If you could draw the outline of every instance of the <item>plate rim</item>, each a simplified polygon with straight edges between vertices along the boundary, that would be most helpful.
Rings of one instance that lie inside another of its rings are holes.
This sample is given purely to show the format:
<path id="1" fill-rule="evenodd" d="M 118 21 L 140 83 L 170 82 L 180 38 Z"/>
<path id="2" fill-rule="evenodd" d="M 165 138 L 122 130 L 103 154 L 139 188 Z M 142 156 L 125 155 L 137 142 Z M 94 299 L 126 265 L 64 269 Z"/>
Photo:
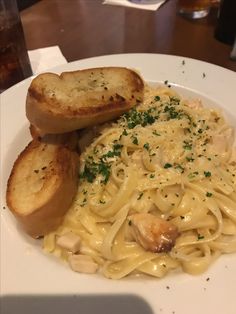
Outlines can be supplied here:
<path id="1" fill-rule="evenodd" d="M 49 71 L 60 71 L 60 69 L 68 66 L 72 67 L 77 64 L 89 62 L 96 59 L 100 61 L 107 58 L 122 58 L 128 56 L 130 57 L 135 56 L 142 58 L 149 56 L 152 56 L 152 58 L 166 58 L 175 59 L 179 61 L 183 59 L 197 65 L 201 64 L 202 66 L 206 65 L 217 70 L 222 71 L 228 75 L 233 76 L 236 83 L 236 73 L 233 71 L 214 64 L 199 60 L 187 57 L 171 55 L 164 54 L 146 53 L 132 53 L 124 54 L 111 54 L 92 57 L 78 60 L 62 65 L 50 68 Z M 1 103 L 2 101 L 6 102 L 9 97 L 10 97 L 15 90 L 18 94 L 18 89 L 25 88 L 27 84 L 31 81 L 34 76 L 33 76 L 15 85 L 7 90 L 1 94 Z M 166 277 L 160 285 L 161 287 L 165 287 L 166 284 L 170 282 L 169 278 Z M 118 283 L 118 291 L 122 291 L 123 282 L 122 284 Z M 3 103 L 1 106 L 1 123 L 2 121 L 2 110 L 5 105 Z M 156 285 L 151 279 L 151 284 L 149 283 L 152 288 Z M 1 283 L 1 288 L 0 295 L 4 295 L 1 293 L 5 291 L 2 290 L 2 281 Z M 52 262 L 50 262 L 50 267 L 55 264 Z M 1 235 L 1 243 L 2 245 L 3 238 Z M 2 194 L 1 196 L 1 208 L 2 206 Z M 204 276 L 200 277 L 205 279 L 206 275 L 202 275 Z M 2 168 L 2 159 L 1 157 L 1 170 Z M 1 275 L 3 270 L 1 264 Z M 2 252 L 3 248 L 1 244 L 1 252 Z M 1 262 L 3 259 L 2 254 L 1 255 Z M 3 222 L 1 218 L 1 227 Z M 68 277 L 72 277 L 69 274 L 68 272 Z M 127 280 L 123 281 L 127 284 Z M 159 310 L 155 308 L 155 304 L 153 309 Z M 236 101 L 236 94 L 234 97 Z M 2 129 L 2 122 L 1 124 L 1 131 Z M 103 281 L 98 280 L 99 283 Z M 9 236 L 14 237 L 12 234 Z M 2 137 L 2 131 L 1 133 L 1 139 Z M 109 288 L 111 286 L 109 282 Z M 139 283 L 139 287 L 142 287 Z M 3 227 L 0 231 L 2 232 Z M 2 147 L 2 140 L 1 145 Z M 2 157 L 2 151 L 1 154 Z M 172 277 L 172 275 L 169 276 Z M 88 281 L 91 282 L 91 280 Z"/>

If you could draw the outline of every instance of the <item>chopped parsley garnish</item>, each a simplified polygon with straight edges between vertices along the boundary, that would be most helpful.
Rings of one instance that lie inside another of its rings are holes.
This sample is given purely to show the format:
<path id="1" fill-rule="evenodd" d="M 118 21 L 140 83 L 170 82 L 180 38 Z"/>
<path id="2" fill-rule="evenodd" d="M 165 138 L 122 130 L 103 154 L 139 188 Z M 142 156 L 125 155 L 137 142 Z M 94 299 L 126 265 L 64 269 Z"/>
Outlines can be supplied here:
<path id="1" fill-rule="evenodd" d="M 211 177 L 211 172 L 207 171 L 204 171 L 205 178 L 206 177 Z"/>
<path id="2" fill-rule="evenodd" d="M 204 239 L 204 236 L 199 234 L 198 235 L 198 240 L 200 240 Z"/>
<path id="3" fill-rule="evenodd" d="M 191 150 L 192 148 L 192 143 L 191 143 L 187 141 L 182 142 L 184 143 L 183 148 L 186 150 Z"/>
<path id="4" fill-rule="evenodd" d="M 137 111 L 134 107 L 133 109 L 132 109 L 128 112 L 123 115 L 123 116 L 127 121 L 127 125 L 128 129 L 133 129 L 135 126 L 140 125 L 144 127 L 147 125 L 150 125 L 154 123 L 158 117 L 155 113 L 155 110 L 149 110 L 153 108 L 151 108 L 146 111 L 142 112 Z"/>
<path id="5" fill-rule="evenodd" d="M 193 162 L 194 160 L 194 158 L 190 157 L 187 156 L 186 159 L 188 162 Z"/>
<path id="6" fill-rule="evenodd" d="M 150 178 L 154 178 L 155 176 L 155 174 L 150 174 Z"/>
<path id="7" fill-rule="evenodd" d="M 196 175 L 200 174 L 196 171 L 191 173 L 188 175 L 189 180 L 190 179 L 192 179 L 196 177 Z"/>
<path id="8" fill-rule="evenodd" d="M 185 168 L 178 164 L 177 165 L 176 164 L 174 168 L 176 168 L 174 169 L 181 171 L 179 172 L 183 173 L 185 169 L 183 169 Z"/>
<path id="9" fill-rule="evenodd" d="M 106 160 L 107 158 L 111 158 L 116 156 L 120 156 L 121 154 L 121 150 L 123 146 L 123 145 L 116 143 L 118 144 L 114 144 L 113 147 L 113 151 L 109 151 L 105 154 L 101 156 L 101 160 L 105 160 L 104 159 Z"/>
<path id="10" fill-rule="evenodd" d="M 100 163 L 98 166 L 98 173 L 102 175 L 104 178 L 103 182 L 106 183 L 107 183 L 108 180 L 110 175 L 110 168 L 111 166 L 104 163 Z"/>
<path id="11" fill-rule="evenodd" d="M 127 136 L 128 134 L 126 129 L 124 129 L 124 132 L 123 130 L 122 135 Z"/>
<path id="12" fill-rule="evenodd" d="M 207 197 L 211 197 L 213 194 L 211 192 L 207 192 L 206 195 Z"/>
<path id="13" fill-rule="evenodd" d="M 167 118 L 168 120 L 173 119 L 180 118 L 180 113 L 177 111 L 176 110 L 174 106 L 167 106 L 169 105 L 165 106 L 164 111 L 164 112 L 168 114 Z"/>
<path id="14" fill-rule="evenodd" d="M 156 116 L 149 115 L 151 114 L 147 112 L 143 112 L 143 121 L 142 126 L 147 126 L 145 125 L 151 124 L 149 125 L 153 124 L 158 117 Z"/>
<path id="15" fill-rule="evenodd" d="M 142 146 L 147 150 L 151 149 L 150 148 L 149 143 L 146 143 Z"/>
<path id="16" fill-rule="evenodd" d="M 157 136 L 161 136 L 159 133 L 158 134 L 156 130 L 155 129 L 152 133 L 152 134 Z"/>
<path id="17" fill-rule="evenodd" d="M 137 199 L 138 200 L 140 200 L 142 197 L 143 196 L 143 192 L 141 193 L 140 193 Z"/>
<path id="18" fill-rule="evenodd" d="M 82 179 L 86 179 L 89 183 L 92 183 L 96 177 L 96 173 L 97 171 L 95 167 L 90 164 L 91 165 L 87 165 L 90 163 L 86 163 L 83 171 L 80 175 L 80 176 Z"/>
<path id="19" fill-rule="evenodd" d="M 137 137 L 133 137 L 132 143 L 136 145 L 138 145 L 138 138 Z"/>
<path id="20" fill-rule="evenodd" d="M 165 169 L 171 168 L 172 166 L 172 164 L 168 163 L 167 162 L 164 166 Z"/>
<path id="21" fill-rule="evenodd" d="M 170 97 L 171 104 L 172 103 L 175 105 L 179 105 L 180 101 L 180 99 L 174 96 Z"/>
<path id="22" fill-rule="evenodd" d="M 84 207 L 86 205 L 87 199 L 85 197 L 80 205 L 82 207 Z"/>
<path id="23" fill-rule="evenodd" d="M 114 144 L 113 147 L 114 151 L 120 150 L 123 146 L 122 144 Z"/>
<path id="24" fill-rule="evenodd" d="M 160 95 L 159 97 L 158 95 L 154 97 L 155 102 L 156 101 L 160 101 Z"/>
<path id="25" fill-rule="evenodd" d="M 93 162 L 95 161 L 86 160 L 83 172 L 80 175 L 81 179 L 85 179 L 86 180 L 91 184 L 100 173 L 104 178 L 102 182 L 106 184 L 109 178 L 110 174 L 110 168 L 111 166 L 109 164 L 102 161 L 99 163 Z"/>

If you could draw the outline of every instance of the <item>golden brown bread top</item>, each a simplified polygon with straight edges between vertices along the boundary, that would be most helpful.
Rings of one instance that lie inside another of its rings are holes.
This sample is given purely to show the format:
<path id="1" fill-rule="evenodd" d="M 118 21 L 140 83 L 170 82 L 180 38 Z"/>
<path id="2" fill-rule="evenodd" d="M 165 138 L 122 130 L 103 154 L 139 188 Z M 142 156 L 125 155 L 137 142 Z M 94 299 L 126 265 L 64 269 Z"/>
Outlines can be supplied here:
<path id="1" fill-rule="evenodd" d="M 33 237 L 38 237 L 46 234 L 54 229 L 60 224 L 74 197 L 77 190 L 79 159 L 77 152 L 74 150 L 77 137 L 75 133 L 56 136 L 48 136 L 39 141 L 34 139 L 20 154 L 15 162 L 8 181 L 7 192 L 7 205 L 22 225 L 26 232 Z"/>
<path id="2" fill-rule="evenodd" d="M 82 70 L 71 72 L 65 72 L 60 75 L 49 73 L 45 73 L 38 76 L 34 79 L 29 87 L 26 104 L 26 114 L 29 121 L 43 133 L 62 133 L 82 128 L 111 120 L 117 117 L 134 106 L 143 99 L 144 83 L 141 77 L 134 71 L 126 68 L 118 67 L 105 67 Z"/>

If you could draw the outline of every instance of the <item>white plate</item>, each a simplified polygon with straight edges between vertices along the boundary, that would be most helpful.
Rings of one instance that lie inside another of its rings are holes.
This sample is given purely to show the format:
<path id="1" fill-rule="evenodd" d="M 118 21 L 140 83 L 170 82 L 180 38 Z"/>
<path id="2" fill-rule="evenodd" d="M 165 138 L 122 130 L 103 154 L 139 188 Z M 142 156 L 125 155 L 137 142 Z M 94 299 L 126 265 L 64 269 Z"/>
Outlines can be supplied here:
<path id="1" fill-rule="evenodd" d="M 7 209 L 3 209 L 5 205 L 5 193 L 7 180 L 14 161 L 19 153 L 29 141 L 28 121 L 25 116 L 25 96 L 31 79 L 27 79 L 8 90 L 1 95 L 1 242 L 1 290 L 3 306 L 3 313 L 66 313 L 78 313 L 82 314 L 93 313 L 136 313 L 149 314 L 153 313 L 200 314 L 235 314 L 236 260 L 236 254 L 221 256 L 204 275 L 194 277 L 184 273 L 172 274 L 161 280 L 150 278 L 141 279 L 129 278 L 118 281 L 109 280 L 97 275 L 85 275 L 72 272 L 67 266 L 50 256 L 45 256 L 41 250 L 39 242 L 31 239 L 22 232 Z M 202 98 L 206 104 L 218 106 L 224 108 L 234 125 L 236 120 L 236 73 L 214 65 L 182 57 L 150 54 L 126 54 L 105 56 L 82 60 L 58 67 L 54 71 L 59 72 L 99 66 L 126 66 L 140 70 L 146 81 L 152 81 L 163 82 L 167 80 L 185 95 Z"/>

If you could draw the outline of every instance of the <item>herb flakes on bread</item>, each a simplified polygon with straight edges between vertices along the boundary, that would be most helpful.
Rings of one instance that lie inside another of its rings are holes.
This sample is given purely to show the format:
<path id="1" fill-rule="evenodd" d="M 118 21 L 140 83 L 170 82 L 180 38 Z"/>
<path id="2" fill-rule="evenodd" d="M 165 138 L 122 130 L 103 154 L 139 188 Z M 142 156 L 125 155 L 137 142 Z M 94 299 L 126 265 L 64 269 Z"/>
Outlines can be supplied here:
<path id="1" fill-rule="evenodd" d="M 54 133 L 64 133 L 112 120 L 130 109 L 143 100 L 144 87 L 144 83 L 141 77 L 134 71 L 130 69 L 121 67 L 103 67 L 101 68 L 88 69 L 71 72 L 65 72 L 60 75 L 49 73 L 39 74 L 32 82 L 28 91 L 26 103 L 26 115 L 31 124 L 35 126 L 41 134 Z"/>

